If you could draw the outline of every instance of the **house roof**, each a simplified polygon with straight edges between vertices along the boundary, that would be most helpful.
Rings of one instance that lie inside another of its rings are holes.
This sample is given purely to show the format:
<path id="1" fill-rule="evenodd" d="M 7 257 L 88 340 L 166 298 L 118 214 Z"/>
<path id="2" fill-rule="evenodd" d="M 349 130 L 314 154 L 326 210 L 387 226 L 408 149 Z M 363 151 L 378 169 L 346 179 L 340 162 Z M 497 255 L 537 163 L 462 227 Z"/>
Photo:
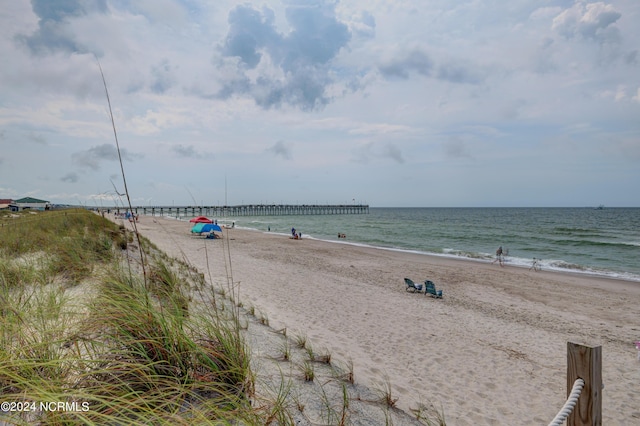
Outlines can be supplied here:
<path id="1" fill-rule="evenodd" d="M 12 199 L 0 199 L 0 205 L 9 204 L 13 203 L 15 201 Z"/>
<path id="2" fill-rule="evenodd" d="M 38 199 L 30 197 L 26 197 L 21 199 L 15 200 L 16 205 L 17 204 L 20 203 L 22 204 L 31 203 L 39 203 L 44 204 L 49 203 L 49 201 L 43 200 Z"/>

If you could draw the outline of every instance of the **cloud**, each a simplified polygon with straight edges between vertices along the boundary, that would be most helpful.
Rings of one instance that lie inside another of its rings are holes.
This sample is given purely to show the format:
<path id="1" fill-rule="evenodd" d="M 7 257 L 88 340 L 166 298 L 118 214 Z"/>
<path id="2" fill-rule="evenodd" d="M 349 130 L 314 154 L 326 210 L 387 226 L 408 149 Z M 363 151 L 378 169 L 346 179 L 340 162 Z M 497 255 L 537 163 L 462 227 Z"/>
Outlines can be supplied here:
<path id="1" fill-rule="evenodd" d="M 391 144 L 388 144 L 384 149 L 384 156 L 391 159 L 399 164 L 403 164 L 405 162 L 400 149 L 395 146 Z"/>
<path id="2" fill-rule="evenodd" d="M 61 181 L 70 183 L 74 183 L 78 182 L 79 178 L 78 174 L 74 172 L 70 172 L 60 178 Z"/>
<path id="3" fill-rule="evenodd" d="M 484 80 L 486 72 L 474 65 L 465 61 L 457 59 L 447 59 L 436 65 L 435 61 L 425 52 L 422 49 L 416 48 L 405 54 L 392 59 L 378 66 L 378 69 L 384 78 L 391 79 L 400 79 L 405 80 L 410 78 L 412 74 L 418 74 L 426 77 L 430 77 L 454 83 L 459 83 L 478 84 Z"/>
<path id="4" fill-rule="evenodd" d="M 181 144 L 172 147 L 171 150 L 180 157 L 187 158 L 197 158 L 198 154 L 193 146 L 194 145 L 185 146 Z"/>
<path id="5" fill-rule="evenodd" d="M 446 156 L 449 158 L 457 159 L 462 158 L 470 158 L 472 157 L 468 150 L 466 145 L 464 141 L 460 137 L 456 136 L 452 136 L 445 144 L 444 148 Z"/>
<path id="6" fill-rule="evenodd" d="M 614 25 L 622 15 L 614 9 L 612 5 L 601 2 L 584 4 L 583 2 L 577 2 L 570 8 L 565 10 L 554 18 L 552 28 L 560 34 L 569 39 L 575 37 L 600 41 L 619 41 L 619 31 Z"/>
<path id="7" fill-rule="evenodd" d="M 79 42 L 68 24 L 70 20 L 96 12 L 105 13 L 107 9 L 106 0 L 31 0 L 33 11 L 39 18 L 37 31 L 30 35 L 16 35 L 16 40 L 25 44 L 32 53 L 37 54 L 57 51 L 85 53 L 89 50 Z"/>
<path id="8" fill-rule="evenodd" d="M 273 146 L 267 149 L 267 152 L 271 153 L 276 156 L 279 156 L 286 160 L 292 160 L 292 151 L 290 146 L 282 141 L 277 141 Z"/>
<path id="9" fill-rule="evenodd" d="M 32 142 L 43 145 L 45 145 L 47 144 L 45 139 L 42 135 L 34 134 L 36 133 L 31 133 L 27 135 L 27 139 Z"/>
<path id="10" fill-rule="evenodd" d="M 91 148 L 87 150 L 72 154 L 72 162 L 82 168 L 98 170 L 101 162 L 104 161 L 118 161 L 119 159 L 117 150 L 112 144 L 103 144 Z M 138 155 L 131 155 L 125 148 L 120 150 L 123 161 L 124 160 L 132 161 L 136 157 L 141 157 Z"/>
<path id="11" fill-rule="evenodd" d="M 348 22 L 349 30 L 353 35 L 363 39 L 372 39 L 375 37 L 376 23 L 374 15 L 368 11 L 361 11 Z"/>
<path id="12" fill-rule="evenodd" d="M 229 69 L 229 59 L 236 59 L 234 74 L 224 82 L 218 96 L 225 99 L 233 95 L 249 95 L 260 106 L 266 109 L 287 104 L 306 110 L 312 110 L 326 105 L 329 101 L 326 91 L 328 85 L 332 83 L 331 63 L 342 48 L 346 47 L 352 37 L 347 25 L 337 20 L 334 1 L 291 1 L 285 9 L 286 20 L 291 29 L 286 35 L 277 31 L 274 11 L 265 6 L 261 11 L 249 5 L 238 5 L 228 15 L 229 30 L 220 49 L 223 60 L 219 67 Z"/>
<path id="13" fill-rule="evenodd" d="M 391 143 L 388 143 L 380 148 L 373 142 L 368 142 L 354 149 L 352 160 L 357 163 L 365 165 L 376 159 L 389 159 L 399 164 L 404 164 L 405 161 L 399 148 Z"/>
<path id="14" fill-rule="evenodd" d="M 477 67 L 462 61 L 449 61 L 438 66 L 436 77 L 439 79 L 455 83 L 478 84 L 482 82 L 485 78 L 484 72 Z"/>
<path id="15" fill-rule="evenodd" d="M 151 75 L 153 80 L 150 87 L 152 92 L 156 94 L 163 94 L 168 90 L 176 83 L 176 79 L 173 73 L 172 65 L 171 67 L 168 59 L 163 59 L 160 63 L 156 65 L 151 68 Z"/>
<path id="16" fill-rule="evenodd" d="M 424 52 L 418 49 L 415 49 L 401 57 L 388 62 L 379 66 L 378 69 L 385 78 L 392 78 L 409 79 L 410 73 L 414 72 L 425 76 L 429 76 L 432 74 L 433 62 L 429 56 Z"/>

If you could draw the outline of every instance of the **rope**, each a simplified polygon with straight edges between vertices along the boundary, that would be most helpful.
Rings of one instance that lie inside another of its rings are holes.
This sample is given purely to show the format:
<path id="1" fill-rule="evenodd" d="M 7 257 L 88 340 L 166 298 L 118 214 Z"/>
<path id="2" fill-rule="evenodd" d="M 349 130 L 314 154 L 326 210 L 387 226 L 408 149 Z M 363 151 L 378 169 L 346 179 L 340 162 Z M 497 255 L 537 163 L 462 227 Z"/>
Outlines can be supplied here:
<path id="1" fill-rule="evenodd" d="M 555 417 L 552 422 L 550 422 L 548 426 L 561 426 L 572 411 L 575 406 L 583 388 L 585 384 L 584 380 L 580 378 L 575 380 L 573 387 L 569 396 L 567 400 L 562 408 Z"/>

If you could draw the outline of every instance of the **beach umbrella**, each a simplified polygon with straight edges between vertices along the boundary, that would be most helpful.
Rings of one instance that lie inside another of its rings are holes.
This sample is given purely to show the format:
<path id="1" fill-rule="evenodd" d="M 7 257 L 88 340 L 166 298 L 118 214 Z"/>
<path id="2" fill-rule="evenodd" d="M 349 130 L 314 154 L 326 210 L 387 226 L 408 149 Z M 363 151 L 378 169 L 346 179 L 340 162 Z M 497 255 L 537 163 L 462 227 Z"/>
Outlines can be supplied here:
<path id="1" fill-rule="evenodd" d="M 191 230 L 192 233 L 201 233 L 217 231 L 217 232 L 221 232 L 222 230 L 219 225 L 214 224 L 210 223 L 197 223 Z"/>
<path id="2" fill-rule="evenodd" d="M 222 232 L 222 230 L 220 226 L 216 224 L 204 224 L 202 232 L 211 232 L 215 231 L 218 232 Z"/>
<path id="3" fill-rule="evenodd" d="M 209 223 L 209 224 L 213 223 L 213 221 L 204 216 L 199 216 L 194 218 L 193 218 L 188 222 L 195 223 Z"/>

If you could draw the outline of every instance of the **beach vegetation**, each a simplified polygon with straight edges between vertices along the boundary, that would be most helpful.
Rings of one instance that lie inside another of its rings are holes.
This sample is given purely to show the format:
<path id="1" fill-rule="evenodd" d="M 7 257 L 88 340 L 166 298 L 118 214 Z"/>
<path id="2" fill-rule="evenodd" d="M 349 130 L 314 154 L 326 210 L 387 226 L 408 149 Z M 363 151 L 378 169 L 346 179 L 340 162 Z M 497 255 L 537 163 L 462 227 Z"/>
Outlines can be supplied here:
<path id="1" fill-rule="evenodd" d="M 267 402 L 259 407 L 257 410 L 263 412 L 264 425 L 274 425 L 293 426 L 295 423 L 292 415 L 289 409 L 289 402 L 292 392 L 292 384 L 290 380 L 286 380 L 284 375 L 281 371 L 280 377 L 275 386 L 266 384 L 267 392 L 271 394 Z"/>
<path id="2" fill-rule="evenodd" d="M 306 406 L 302 400 L 299 394 L 295 394 L 291 396 L 293 400 L 296 408 L 300 413 L 304 413 Z"/>
<path id="3" fill-rule="evenodd" d="M 354 369 L 353 360 L 349 359 L 344 363 L 339 363 L 334 370 L 336 374 L 336 378 L 350 384 L 355 384 Z"/>
<path id="4" fill-rule="evenodd" d="M 307 344 L 304 349 L 307 355 L 308 361 L 313 362 L 327 364 L 331 364 L 331 353 L 327 352 L 323 354 L 319 354 L 314 351 L 311 345 Z"/>
<path id="5" fill-rule="evenodd" d="M 305 349 L 307 344 L 307 338 L 306 334 L 296 334 L 294 337 L 294 341 L 297 348 L 301 349 Z"/>
<path id="6" fill-rule="evenodd" d="M 315 356 L 316 356 L 312 346 L 309 344 L 307 344 L 304 348 L 304 350 L 307 356 L 308 361 L 312 362 L 315 361 Z"/>
<path id="7" fill-rule="evenodd" d="M 301 370 L 303 374 L 303 377 L 305 381 L 310 382 L 314 381 L 315 377 L 315 370 L 314 365 L 311 361 L 305 360 L 301 365 Z"/>
<path id="8" fill-rule="evenodd" d="M 289 361 L 291 358 L 291 346 L 289 340 L 285 338 L 281 342 L 279 348 L 279 352 L 280 354 L 279 359 L 285 361 Z"/>
<path id="9" fill-rule="evenodd" d="M 269 321 L 268 316 L 264 313 L 260 313 L 259 319 L 259 323 L 266 326 L 269 326 Z"/>
<path id="10" fill-rule="evenodd" d="M 341 398 L 334 403 L 334 399 L 327 391 L 324 387 L 320 387 L 319 391 L 322 404 L 322 411 L 321 409 L 324 424 L 328 424 L 342 426 L 350 424 L 350 413 L 349 409 L 350 405 L 350 398 L 347 386 L 342 382 L 338 391 Z"/>
<path id="11" fill-rule="evenodd" d="M 443 407 L 437 408 L 434 404 L 430 403 L 424 404 L 426 403 L 419 403 L 417 408 L 411 410 L 416 417 L 416 419 L 428 426 L 446 426 L 446 421 Z"/>
<path id="12" fill-rule="evenodd" d="M 22 214 L 3 218 L 0 228 L 0 391 L 3 400 L 63 403 L 78 409 L 62 411 L 36 411 L 3 413 L 1 421 L 16 424 L 188 424 L 216 424 L 239 421 L 246 424 L 265 424 L 260 412 L 251 406 L 255 380 L 249 365 L 249 354 L 230 309 L 226 315 L 213 314 L 209 309 L 190 309 L 189 289 L 195 275 L 154 252 L 148 242 L 142 243 L 147 253 L 141 257 L 130 244 L 124 250 L 120 242 L 131 240 L 122 227 L 86 210 L 67 210 L 28 215 Z M 126 250 L 125 256 L 117 255 L 119 251 Z"/>
<path id="13" fill-rule="evenodd" d="M 385 376 L 383 382 L 377 384 L 375 390 L 378 396 L 378 402 L 382 404 L 388 408 L 395 408 L 398 399 L 393 393 L 391 384 L 389 376 Z"/>

